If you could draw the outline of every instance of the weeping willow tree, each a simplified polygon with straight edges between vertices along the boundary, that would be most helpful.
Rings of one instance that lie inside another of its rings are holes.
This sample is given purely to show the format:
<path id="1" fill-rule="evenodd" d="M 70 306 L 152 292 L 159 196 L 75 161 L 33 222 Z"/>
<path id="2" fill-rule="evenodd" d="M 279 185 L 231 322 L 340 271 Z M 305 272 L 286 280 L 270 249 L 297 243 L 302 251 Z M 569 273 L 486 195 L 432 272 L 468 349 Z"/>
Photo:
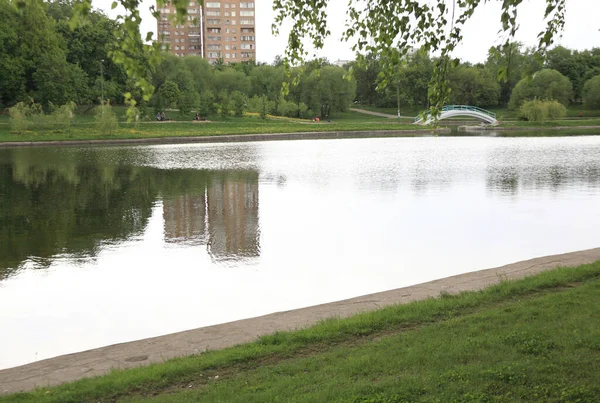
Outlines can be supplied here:
<path id="1" fill-rule="evenodd" d="M 419 48 L 439 55 L 435 63 L 434 73 L 429 85 L 430 113 L 437 117 L 449 96 L 448 71 L 459 62 L 453 58 L 453 52 L 463 39 L 463 28 L 478 8 L 487 3 L 501 2 L 501 33 L 508 47 L 518 30 L 517 13 L 521 0 L 348 0 L 345 30 L 341 38 L 353 44 L 353 50 L 361 54 L 373 52 L 381 55 L 384 60 L 382 86 L 394 75 L 394 68 L 411 48 Z M 289 73 L 289 66 L 299 63 L 308 55 L 305 44 L 310 43 L 315 50 L 322 49 L 325 39 L 332 34 L 327 23 L 327 7 L 331 0 L 274 0 L 272 5 L 277 14 L 272 29 L 274 34 L 278 34 L 283 23 L 291 22 L 292 26 L 288 38 L 285 61 Z M 120 47 L 111 54 L 114 61 L 123 64 L 127 72 L 149 98 L 154 89 L 147 79 L 148 64 L 144 61 L 149 60 L 151 66 L 160 56 L 159 44 L 148 45 L 143 42 L 139 29 L 141 21 L 139 9 L 142 0 L 118 0 L 113 2 L 113 8 L 121 5 L 126 11 L 125 15 L 120 16 L 124 29 L 119 41 Z M 542 59 L 546 50 L 563 30 L 565 21 L 566 0 L 545 0 L 546 7 L 543 15 L 545 26 L 538 36 L 536 57 Z M 182 22 L 187 19 L 188 0 L 170 0 L 177 12 L 172 19 Z M 83 0 L 77 3 L 74 24 L 84 19 L 91 9 L 91 0 Z M 160 8 L 167 4 L 167 0 L 158 0 L 151 10 L 155 18 L 160 18 Z M 499 79 L 507 79 L 507 68 L 499 68 Z M 152 40 L 152 32 L 145 35 L 145 41 Z M 143 52 L 149 55 L 145 58 L 135 57 Z M 18 0 L 25 3 L 39 0 Z"/>

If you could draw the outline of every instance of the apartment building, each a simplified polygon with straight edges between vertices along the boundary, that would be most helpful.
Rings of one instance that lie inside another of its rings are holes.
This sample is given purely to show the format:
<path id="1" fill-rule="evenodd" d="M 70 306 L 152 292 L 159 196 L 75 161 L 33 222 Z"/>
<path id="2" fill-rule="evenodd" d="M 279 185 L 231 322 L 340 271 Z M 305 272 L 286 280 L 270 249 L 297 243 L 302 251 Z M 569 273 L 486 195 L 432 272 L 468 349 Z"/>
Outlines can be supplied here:
<path id="1" fill-rule="evenodd" d="M 194 54 L 207 58 L 212 64 L 221 59 L 224 63 L 241 62 L 256 59 L 255 12 L 255 1 L 226 0 L 224 1 L 205 1 L 203 6 L 193 0 L 189 4 L 187 21 L 183 24 L 172 22 L 170 16 L 175 14 L 175 8 L 170 5 L 160 8 L 160 18 L 157 24 L 158 41 L 163 44 L 163 48 L 179 56 Z"/>

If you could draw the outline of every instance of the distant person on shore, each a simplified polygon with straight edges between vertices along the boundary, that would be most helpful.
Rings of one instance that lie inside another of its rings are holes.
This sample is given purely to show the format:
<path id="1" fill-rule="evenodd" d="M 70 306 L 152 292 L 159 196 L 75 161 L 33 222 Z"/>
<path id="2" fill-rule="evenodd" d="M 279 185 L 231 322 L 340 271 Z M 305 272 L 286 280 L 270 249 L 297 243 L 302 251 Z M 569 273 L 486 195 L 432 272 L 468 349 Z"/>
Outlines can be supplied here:
<path id="1" fill-rule="evenodd" d="M 161 121 L 161 116 L 160 112 L 157 112 L 156 115 L 156 119 L 157 121 Z"/>
<path id="2" fill-rule="evenodd" d="M 161 121 L 166 121 L 166 116 L 164 110 L 161 114 Z"/>
<path id="3" fill-rule="evenodd" d="M 195 117 L 194 121 L 195 120 L 196 121 L 200 121 L 200 116 L 198 112 L 196 112 Z"/>

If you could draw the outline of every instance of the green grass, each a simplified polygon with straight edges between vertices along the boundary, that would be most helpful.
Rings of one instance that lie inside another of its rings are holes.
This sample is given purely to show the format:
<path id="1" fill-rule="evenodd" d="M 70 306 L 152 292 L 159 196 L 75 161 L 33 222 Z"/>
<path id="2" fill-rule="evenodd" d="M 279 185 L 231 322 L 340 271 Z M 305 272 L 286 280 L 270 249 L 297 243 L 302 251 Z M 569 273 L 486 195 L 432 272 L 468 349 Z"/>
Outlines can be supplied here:
<path id="1" fill-rule="evenodd" d="M 110 135 L 102 135 L 96 128 L 92 121 L 79 115 L 75 118 L 70 130 L 56 130 L 48 129 L 27 131 L 23 133 L 17 133 L 11 130 L 10 124 L 6 118 L 0 124 L 0 142 L 25 141 L 87 140 L 98 139 L 128 139 L 170 137 L 203 136 L 213 136 L 235 134 L 253 134 L 299 132 L 355 131 L 374 130 L 418 130 L 429 131 L 428 127 L 416 126 L 409 123 L 400 123 L 376 117 L 363 115 L 351 112 L 333 116 L 330 123 L 324 122 L 317 123 L 309 120 L 303 120 L 280 118 L 263 120 L 257 117 L 229 118 L 211 118 L 211 122 L 195 122 L 191 119 L 184 121 L 154 122 L 140 122 L 137 126 L 120 121 L 118 130 Z"/>
<path id="2" fill-rule="evenodd" d="M 573 268 L 562 268 L 517 281 L 506 281 L 479 292 L 470 292 L 391 307 L 342 319 L 329 319 L 307 329 L 264 336 L 253 343 L 125 371 L 115 371 L 107 376 L 0 398 L 2 402 L 68 402 L 128 400 L 178 402 L 196 401 L 225 402 L 305 401 L 310 402 L 394 402 L 417 401 L 439 402 L 494 401 L 595 401 L 600 393 L 600 262 Z"/>

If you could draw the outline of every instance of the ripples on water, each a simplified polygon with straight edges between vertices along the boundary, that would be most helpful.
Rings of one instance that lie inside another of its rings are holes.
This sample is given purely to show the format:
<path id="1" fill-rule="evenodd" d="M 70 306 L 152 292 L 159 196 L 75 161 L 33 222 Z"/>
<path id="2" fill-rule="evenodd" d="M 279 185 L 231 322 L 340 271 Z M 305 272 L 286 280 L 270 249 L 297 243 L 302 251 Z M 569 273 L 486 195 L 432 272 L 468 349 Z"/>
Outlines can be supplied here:
<path id="1" fill-rule="evenodd" d="M 9 307 L 0 318 L 0 341 L 11 348 L 0 351 L 0 369 L 69 352 L 330 301 L 398 287 L 532 257 L 598 246 L 597 230 L 600 221 L 600 136 L 563 138 L 422 138 L 301 141 L 202 145 L 68 148 L 25 148 L 0 150 L 0 306 Z"/>

